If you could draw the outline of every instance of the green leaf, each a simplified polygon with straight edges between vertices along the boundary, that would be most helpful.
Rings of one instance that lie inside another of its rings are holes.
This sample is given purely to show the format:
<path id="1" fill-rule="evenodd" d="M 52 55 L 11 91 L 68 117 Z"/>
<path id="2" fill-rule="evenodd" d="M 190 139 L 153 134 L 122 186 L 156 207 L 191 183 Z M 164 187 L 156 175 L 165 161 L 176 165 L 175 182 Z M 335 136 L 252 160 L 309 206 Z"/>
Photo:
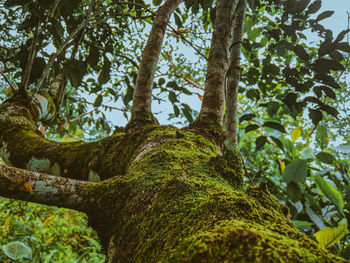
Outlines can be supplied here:
<path id="1" fill-rule="evenodd" d="M 110 75 L 111 63 L 107 57 L 105 56 L 104 58 L 104 62 L 101 73 L 100 74 L 98 77 L 98 81 L 100 85 L 106 84 L 109 80 L 110 79 Z"/>
<path id="2" fill-rule="evenodd" d="M 326 227 L 319 231 L 315 233 L 315 237 L 319 244 L 321 248 L 325 249 L 332 246 L 333 245 L 340 241 L 345 236 L 347 228 L 347 222 L 345 218 L 339 222 L 337 227 L 335 228 Z"/>
<path id="3" fill-rule="evenodd" d="M 246 134 L 247 132 L 255 130 L 259 128 L 260 126 L 255 124 L 252 124 L 248 125 L 245 129 Z"/>
<path id="4" fill-rule="evenodd" d="M 323 125 L 319 125 L 317 126 L 316 135 L 316 142 L 320 145 L 322 149 L 327 146 L 329 142 L 328 137 L 327 127 Z"/>
<path id="5" fill-rule="evenodd" d="M 127 89 L 125 96 L 123 98 L 123 102 L 126 107 L 131 100 L 132 100 L 134 91 L 134 87 L 133 89 L 130 85 Z"/>
<path id="6" fill-rule="evenodd" d="M 175 21 L 175 23 L 179 29 L 180 28 L 182 27 L 182 23 L 181 19 L 178 14 L 174 13 Z"/>
<path id="7" fill-rule="evenodd" d="M 162 2 L 162 0 L 152 0 L 152 2 L 155 6 L 159 6 Z"/>
<path id="8" fill-rule="evenodd" d="M 266 121 L 268 122 L 264 122 L 263 126 L 271 128 L 279 131 L 283 133 L 287 133 L 286 132 L 283 126 L 280 124 L 276 122 Z"/>
<path id="9" fill-rule="evenodd" d="M 256 142 L 256 149 L 258 150 L 262 148 L 265 144 L 267 140 L 267 137 L 265 136 L 260 136 L 256 139 L 255 144 Z"/>
<path id="10" fill-rule="evenodd" d="M 296 55 L 305 61 L 309 61 L 310 58 L 307 52 L 304 47 L 303 47 L 300 45 L 295 45 L 293 49 Z"/>
<path id="11" fill-rule="evenodd" d="M 298 184 L 297 184 L 293 182 L 289 182 L 287 186 L 287 192 L 288 196 L 294 203 L 298 202 L 301 198 L 302 197 L 302 193 Z"/>
<path id="12" fill-rule="evenodd" d="M 316 21 L 318 22 L 331 16 L 334 14 L 334 11 L 326 10 L 328 11 L 325 11 L 319 15 L 317 16 Z"/>
<path id="13" fill-rule="evenodd" d="M 344 203 L 341 193 L 331 184 L 320 176 L 316 176 L 315 175 L 314 180 L 321 195 L 322 195 L 329 199 L 337 208 L 339 212 L 343 213 Z"/>
<path id="14" fill-rule="evenodd" d="M 321 0 L 316 0 L 318 1 L 313 2 L 309 7 L 307 11 L 307 14 L 313 14 L 317 12 L 321 7 Z"/>
<path id="15" fill-rule="evenodd" d="M 96 98 L 93 105 L 95 107 L 99 107 L 102 103 L 103 99 L 102 95 L 99 94 Z"/>
<path id="16" fill-rule="evenodd" d="M 158 85 L 163 85 L 165 83 L 165 79 L 163 78 L 159 78 L 158 83 Z"/>
<path id="17" fill-rule="evenodd" d="M 81 84 L 83 78 L 86 72 L 86 68 L 84 63 L 81 61 L 74 59 L 70 61 L 66 62 L 63 67 L 65 73 L 68 77 L 72 85 L 72 86 L 77 87 Z"/>
<path id="18" fill-rule="evenodd" d="M 322 112 L 318 110 L 313 109 L 309 109 L 309 116 L 313 123 L 314 124 L 316 125 L 322 120 L 323 116 Z"/>
<path id="19" fill-rule="evenodd" d="M 325 152 L 322 152 L 318 153 L 316 157 L 317 157 L 317 159 L 324 163 L 329 164 L 331 164 L 336 160 L 334 156 L 329 153 Z"/>
<path id="20" fill-rule="evenodd" d="M 249 113 L 247 114 L 242 115 L 239 119 L 240 122 L 247 120 L 251 120 L 252 118 L 256 117 L 256 114 Z"/>
<path id="21" fill-rule="evenodd" d="M 284 147 L 282 142 L 277 138 L 273 136 L 269 136 L 276 144 L 280 149 L 284 150 Z"/>
<path id="22" fill-rule="evenodd" d="M 88 54 L 87 60 L 88 64 L 93 68 L 96 66 L 99 61 L 99 57 L 100 57 L 99 51 L 95 46 L 91 46 L 89 52 L 89 56 Z"/>
<path id="23" fill-rule="evenodd" d="M 302 227 L 315 225 L 314 224 L 314 223 L 306 221 L 298 220 L 291 220 L 294 225 L 298 227 Z"/>
<path id="24" fill-rule="evenodd" d="M 170 91 L 168 97 L 170 102 L 173 104 L 178 101 L 177 96 L 173 91 Z"/>
<path id="25" fill-rule="evenodd" d="M 192 109 L 186 104 L 182 104 L 183 108 L 182 106 L 182 111 L 188 121 L 191 123 L 193 122 L 192 111 Z"/>
<path id="26" fill-rule="evenodd" d="M 14 260 L 18 260 L 25 257 L 27 258 L 31 255 L 32 251 L 30 247 L 19 241 L 13 241 L 1 247 L 6 255 L 10 258 Z"/>
<path id="27" fill-rule="evenodd" d="M 7 0 L 4 4 L 5 7 L 11 7 L 19 5 L 23 5 L 28 3 L 32 1 L 29 0 Z"/>
<path id="28" fill-rule="evenodd" d="M 248 33 L 248 39 L 251 41 L 255 41 L 258 36 L 260 36 L 260 35 L 263 30 L 264 29 L 260 27 L 256 27 L 258 28 L 255 28 Z"/>
<path id="29" fill-rule="evenodd" d="M 336 147 L 335 150 L 346 154 L 350 154 L 350 144 L 348 143 L 349 144 L 343 143 L 345 144 L 342 144 Z"/>
<path id="30" fill-rule="evenodd" d="M 301 159 L 298 159 L 288 164 L 285 169 L 282 175 L 284 181 L 288 183 L 293 182 L 297 183 L 301 182 L 305 182 L 304 181 L 308 173 L 308 166 L 305 160 Z"/>

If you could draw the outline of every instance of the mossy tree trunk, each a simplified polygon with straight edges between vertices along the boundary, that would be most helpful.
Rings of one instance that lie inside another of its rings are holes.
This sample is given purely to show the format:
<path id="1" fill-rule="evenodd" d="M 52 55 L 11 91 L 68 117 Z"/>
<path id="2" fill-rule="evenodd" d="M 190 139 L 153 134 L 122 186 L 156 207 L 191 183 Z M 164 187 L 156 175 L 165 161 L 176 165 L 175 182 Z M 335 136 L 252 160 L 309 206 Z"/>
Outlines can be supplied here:
<path id="1" fill-rule="evenodd" d="M 270 193 L 265 185 L 249 186 L 244 184 L 240 155 L 237 149 L 225 150 L 221 124 L 224 101 L 224 84 L 229 62 L 237 68 L 228 57 L 228 48 L 237 1 L 217 0 L 217 16 L 207 74 L 204 100 L 199 118 L 188 128 L 180 130 L 171 126 L 159 126 L 152 114 L 150 105 L 151 89 L 164 33 L 170 15 L 182 0 L 167 0 L 159 10 L 144 52 L 134 96 L 131 122 L 125 128 L 102 140 L 90 143 L 81 142 L 61 143 L 47 140 L 36 128 L 36 122 L 52 120 L 58 112 L 67 79 L 62 75 L 48 93 L 41 91 L 32 94 L 26 93 L 26 81 L 23 82 L 22 91 L 0 105 L 0 157 L 10 166 L 18 167 L 0 166 L 0 195 L 7 197 L 70 208 L 85 212 L 91 225 L 97 232 L 107 255 L 107 262 L 282 262 L 347 262 L 320 249 L 316 243 L 305 236 L 290 221 L 288 208 L 283 205 Z M 228 79 L 234 84 L 239 80 Z"/>
<path id="2" fill-rule="evenodd" d="M 0 129 L 2 158 L 15 166 L 61 176 L 59 177 L 6 167 L 0 169 L 0 193 L 4 196 L 73 208 L 87 213 L 90 223 L 97 232 L 107 255 L 107 262 L 324 262 L 346 262 L 320 249 L 316 243 L 309 239 L 291 224 L 287 207 L 279 203 L 263 184 L 255 187 L 244 185 L 239 154 L 235 152 L 227 152 L 221 155 L 223 138 L 219 136 L 206 138 L 195 130 L 180 130 L 171 126 L 162 126 L 152 125 L 117 133 L 101 141 L 94 143 L 60 143 L 47 141 L 41 134 L 36 132 L 32 121 L 34 117 L 19 99 L 15 97 L 1 105 Z M 64 177 L 102 182 L 85 182 Z"/>

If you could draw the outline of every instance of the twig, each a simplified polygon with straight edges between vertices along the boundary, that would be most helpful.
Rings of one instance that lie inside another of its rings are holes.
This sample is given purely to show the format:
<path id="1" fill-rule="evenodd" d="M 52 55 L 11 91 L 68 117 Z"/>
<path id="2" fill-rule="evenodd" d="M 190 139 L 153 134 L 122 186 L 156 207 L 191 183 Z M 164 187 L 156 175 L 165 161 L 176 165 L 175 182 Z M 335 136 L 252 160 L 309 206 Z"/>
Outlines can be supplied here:
<path id="1" fill-rule="evenodd" d="M 4 73 L 3 68 L 0 70 L 0 74 L 4 77 L 5 81 L 9 84 L 12 89 L 15 90 L 14 86 L 13 86 Z"/>

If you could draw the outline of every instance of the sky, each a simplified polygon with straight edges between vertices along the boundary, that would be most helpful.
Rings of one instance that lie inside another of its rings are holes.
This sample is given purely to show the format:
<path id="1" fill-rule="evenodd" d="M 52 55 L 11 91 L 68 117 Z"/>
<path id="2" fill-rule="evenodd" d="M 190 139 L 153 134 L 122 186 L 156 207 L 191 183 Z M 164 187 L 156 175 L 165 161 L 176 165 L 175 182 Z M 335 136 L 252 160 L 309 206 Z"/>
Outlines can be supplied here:
<path id="1" fill-rule="evenodd" d="M 350 0 L 323 0 L 321 10 L 314 17 L 325 11 L 332 10 L 336 12 L 330 17 L 322 21 L 322 24 L 333 31 L 333 36 L 336 37 L 341 31 L 346 29 L 348 25 L 348 11 L 350 15 Z M 173 113 L 173 109 L 171 103 L 163 103 L 160 105 L 156 102 L 152 102 L 152 109 L 153 113 L 162 111 L 163 113 L 155 115 L 161 124 L 172 124 L 174 120 L 168 121 L 168 113 Z M 112 123 L 119 126 L 123 126 L 127 124 L 127 120 L 123 117 L 121 112 L 111 111 L 113 112 L 106 112 L 106 116 L 109 121 L 112 121 Z M 200 110 L 201 102 L 196 96 L 183 96 L 180 100 L 188 104 L 193 107 L 193 109 L 198 111 Z M 183 53 L 189 53 L 188 55 L 192 57 L 193 53 L 191 49 L 185 49 Z M 319 42 L 320 40 L 319 38 L 315 38 L 311 35 L 307 35 L 308 38 L 313 39 L 313 38 Z M 121 106 L 120 100 L 116 103 L 120 105 L 113 105 L 107 102 L 106 104 L 113 106 Z M 347 78 L 350 83 L 350 76 L 347 76 Z M 93 101 L 94 97 L 89 100 Z"/>

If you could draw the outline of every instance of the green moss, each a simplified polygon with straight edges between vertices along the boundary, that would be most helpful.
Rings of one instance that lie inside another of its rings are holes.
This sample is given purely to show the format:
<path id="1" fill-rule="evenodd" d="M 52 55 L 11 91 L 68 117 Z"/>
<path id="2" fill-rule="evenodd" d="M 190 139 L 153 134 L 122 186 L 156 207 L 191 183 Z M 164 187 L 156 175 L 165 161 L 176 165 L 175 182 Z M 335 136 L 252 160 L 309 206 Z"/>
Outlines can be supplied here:
<path id="1" fill-rule="evenodd" d="M 240 159 L 237 153 L 225 153 L 222 157 L 217 156 L 216 147 L 208 140 L 197 134 L 186 131 L 179 131 L 173 127 L 166 126 L 150 130 L 140 147 L 154 144 L 135 161 L 130 163 L 125 175 L 89 187 L 89 194 L 99 199 L 95 207 L 99 212 L 92 211 L 89 217 L 94 228 L 96 228 L 106 249 L 109 247 L 109 258 L 107 262 L 275 262 L 346 262 L 318 248 L 317 244 L 308 238 L 292 225 L 288 216 L 289 212 L 268 190 L 264 184 L 254 187 L 248 187 L 246 191 L 242 190 L 242 178 Z"/>

